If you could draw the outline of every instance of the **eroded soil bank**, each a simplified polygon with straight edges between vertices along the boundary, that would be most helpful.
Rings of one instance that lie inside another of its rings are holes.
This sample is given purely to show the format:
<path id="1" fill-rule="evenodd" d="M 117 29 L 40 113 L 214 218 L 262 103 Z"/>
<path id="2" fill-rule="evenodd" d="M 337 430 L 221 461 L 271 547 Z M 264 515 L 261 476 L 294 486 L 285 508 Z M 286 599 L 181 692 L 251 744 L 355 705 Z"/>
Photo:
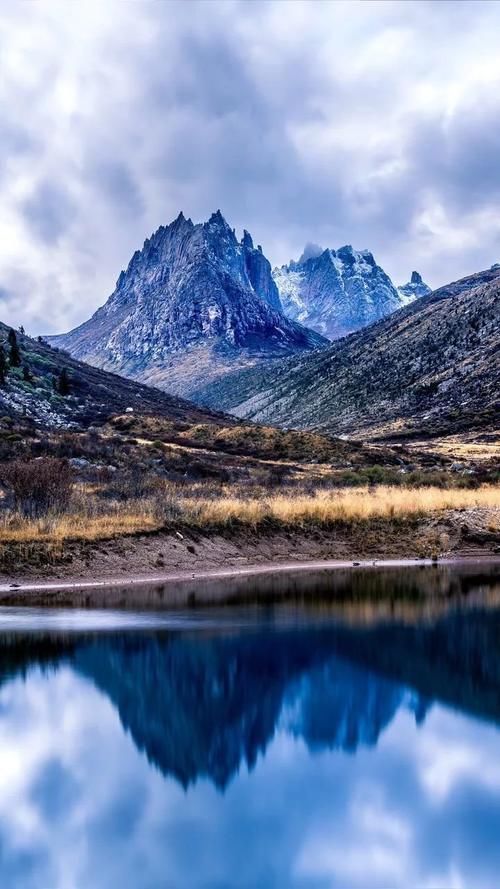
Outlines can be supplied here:
<path id="1" fill-rule="evenodd" d="M 455 560 L 459 558 L 496 558 L 500 553 L 500 534 L 491 530 L 490 520 L 477 509 L 408 521 L 370 521 L 332 529 L 250 530 L 234 530 L 221 533 L 203 534 L 186 529 L 137 535 L 96 542 L 66 541 L 63 548 L 52 550 L 39 543 L 3 551 L 4 568 L 0 576 L 0 601 L 4 604 L 29 604 L 36 599 L 31 591 L 28 600 L 21 588 L 65 584 L 119 585 L 138 583 L 174 583 L 213 577 L 214 583 L 222 572 L 233 576 L 293 569 L 299 567 L 322 568 L 318 563 L 337 562 L 349 566 L 383 560 Z M 74 604 L 96 604 L 96 597 L 89 593 L 87 597 L 75 599 Z M 64 596 L 65 604 L 72 604 L 71 596 Z"/>

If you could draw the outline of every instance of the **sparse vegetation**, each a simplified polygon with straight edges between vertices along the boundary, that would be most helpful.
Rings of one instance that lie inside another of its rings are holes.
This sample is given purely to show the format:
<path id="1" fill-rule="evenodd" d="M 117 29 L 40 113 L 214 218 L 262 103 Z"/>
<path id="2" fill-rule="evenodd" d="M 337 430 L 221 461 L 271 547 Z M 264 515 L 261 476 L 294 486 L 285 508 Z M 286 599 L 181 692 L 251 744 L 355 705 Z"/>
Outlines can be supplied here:
<path id="1" fill-rule="evenodd" d="M 185 504 L 187 515 L 200 526 L 226 526 L 234 523 L 250 525 L 254 527 L 264 523 L 272 523 L 286 527 L 292 525 L 330 527 L 338 523 L 364 522 L 374 518 L 386 518 L 394 520 L 449 510 L 487 508 L 500 510 L 500 490 L 495 486 L 485 486 L 474 491 L 454 489 L 426 488 L 404 489 L 383 486 L 372 490 L 365 488 L 355 490 L 317 491 L 310 495 L 289 496 L 280 494 L 274 494 L 265 498 L 248 498 L 229 496 L 223 498 L 187 500 Z"/>
<path id="2" fill-rule="evenodd" d="M 403 531 L 422 554 L 446 550 L 441 533 L 428 530 L 453 513 L 455 522 L 472 519 L 494 547 L 498 525 L 500 453 L 490 446 L 477 457 L 474 449 L 458 453 L 456 444 L 442 451 L 431 447 L 368 445 L 312 433 L 259 426 L 205 410 L 82 364 L 19 333 L 15 336 L 22 355 L 22 366 L 10 368 L 4 351 L 6 378 L 1 394 L 0 441 L 0 565 L 12 567 L 59 563 L 95 545 L 140 536 L 186 534 L 212 540 L 218 537 L 246 540 L 249 535 L 303 535 L 304 540 L 338 535 L 378 545 L 386 539 L 396 540 Z M 0 325 L 4 346 L 9 331 Z"/>
<path id="3" fill-rule="evenodd" d="M 47 457 L 29 461 L 17 459 L 4 465 L 1 469 L 2 481 L 12 498 L 14 512 L 24 517 L 32 519 L 49 513 L 60 514 L 68 508 L 72 487 L 72 473 L 67 461 L 51 457 Z"/>
<path id="4" fill-rule="evenodd" d="M 429 488 L 403 489 L 383 486 L 373 489 L 314 490 L 310 493 L 287 494 L 263 492 L 259 496 L 245 497 L 241 488 L 235 493 L 229 488 L 201 482 L 188 487 L 157 479 L 143 479 L 140 490 L 136 489 L 137 479 L 130 477 L 117 484 L 102 482 L 75 485 L 70 493 L 69 476 L 64 461 L 44 460 L 30 465 L 15 460 L 6 475 L 15 496 L 14 509 L 4 513 L 0 526 L 0 543 L 30 541 L 96 540 L 117 536 L 162 529 L 189 528 L 206 531 L 234 528 L 329 528 L 381 519 L 394 522 L 452 510 L 486 509 L 491 511 L 489 528 L 500 529 L 500 489 L 496 486 L 483 485 L 476 490 Z M 30 476 L 30 466 L 35 468 Z"/>

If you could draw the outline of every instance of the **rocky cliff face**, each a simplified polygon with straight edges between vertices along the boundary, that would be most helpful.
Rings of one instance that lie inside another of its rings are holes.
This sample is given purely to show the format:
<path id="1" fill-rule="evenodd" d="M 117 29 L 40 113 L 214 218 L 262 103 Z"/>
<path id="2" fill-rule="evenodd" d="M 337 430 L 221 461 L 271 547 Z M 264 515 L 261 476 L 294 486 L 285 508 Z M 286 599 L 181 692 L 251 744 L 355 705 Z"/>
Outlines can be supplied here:
<path id="1" fill-rule="evenodd" d="M 324 249 L 310 243 L 297 263 L 293 261 L 273 271 L 273 277 L 278 289 L 284 311 L 288 317 L 317 331 L 332 340 L 346 335 L 386 316 L 402 306 L 407 300 L 402 298 L 383 269 L 376 263 L 372 254 L 367 250 L 359 252 L 347 245 L 338 250 Z"/>
<path id="2" fill-rule="evenodd" d="M 431 288 L 423 281 L 421 276 L 417 271 L 413 271 L 411 277 L 410 281 L 405 284 L 398 287 L 397 289 L 403 303 L 404 304 L 411 302 L 415 299 L 425 296 L 431 292 Z"/>
<path id="3" fill-rule="evenodd" d="M 321 337 L 283 316 L 277 288 L 272 278 L 270 265 L 259 247 L 255 248 L 250 235 L 245 232 L 241 243 L 218 210 L 206 223 L 195 225 L 181 213 L 173 223 L 156 231 L 133 256 L 126 270 L 120 273 L 115 290 L 106 303 L 92 318 L 68 334 L 50 338 L 50 342 L 67 350 L 74 356 L 102 368 L 115 371 L 181 394 L 189 395 L 195 383 L 216 377 L 239 365 L 244 366 L 263 359 L 292 354 L 324 345 Z"/>

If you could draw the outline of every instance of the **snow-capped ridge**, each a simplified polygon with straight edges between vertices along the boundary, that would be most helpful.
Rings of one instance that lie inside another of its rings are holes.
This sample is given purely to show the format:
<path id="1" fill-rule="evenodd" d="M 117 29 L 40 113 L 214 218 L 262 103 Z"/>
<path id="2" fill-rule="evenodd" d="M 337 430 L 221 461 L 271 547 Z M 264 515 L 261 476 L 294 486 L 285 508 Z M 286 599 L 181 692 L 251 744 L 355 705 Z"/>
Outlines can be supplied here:
<path id="1" fill-rule="evenodd" d="M 273 270 L 273 277 L 278 289 L 285 314 L 292 318 L 332 339 L 338 338 L 380 319 L 403 305 L 403 301 L 389 277 L 377 263 L 371 251 L 367 249 L 356 251 L 350 243 L 337 249 L 321 248 L 317 245 L 310 245 L 315 249 L 309 250 L 307 244 L 300 259 Z"/>

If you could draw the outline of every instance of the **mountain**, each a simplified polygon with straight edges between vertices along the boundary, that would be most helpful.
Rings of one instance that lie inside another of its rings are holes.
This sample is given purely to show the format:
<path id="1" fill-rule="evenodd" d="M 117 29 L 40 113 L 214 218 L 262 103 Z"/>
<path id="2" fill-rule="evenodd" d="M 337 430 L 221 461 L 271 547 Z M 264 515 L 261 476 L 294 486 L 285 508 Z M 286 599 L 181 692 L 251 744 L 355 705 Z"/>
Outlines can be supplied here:
<path id="1" fill-rule="evenodd" d="M 423 281 L 421 276 L 417 271 L 413 271 L 411 277 L 410 281 L 403 285 L 400 285 L 397 289 L 400 296 L 404 304 L 406 304 L 431 292 L 431 288 Z"/>
<path id="2" fill-rule="evenodd" d="M 284 316 L 271 268 L 260 247 L 255 248 L 250 235 L 245 231 L 241 243 L 218 210 L 207 222 L 195 225 L 181 213 L 170 225 L 158 229 L 133 256 L 126 270 L 120 273 L 114 292 L 92 318 L 67 334 L 48 338 L 51 343 L 69 351 L 73 356 L 89 363 L 186 396 L 196 387 L 231 370 L 265 360 L 309 350 L 326 345 L 323 338 Z"/>
<path id="3" fill-rule="evenodd" d="M 408 298 L 402 296 L 368 250 L 358 252 L 348 245 L 337 250 L 329 249 L 324 250 L 317 245 L 308 244 L 298 262 L 293 262 L 273 270 L 273 277 L 279 293 L 284 312 L 290 318 L 315 330 L 332 340 L 357 330 L 392 313 L 407 302 Z"/>
<path id="4" fill-rule="evenodd" d="M 228 377 L 215 387 L 197 393 L 198 402 L 214 407 L 223 404 L 236 415 L 290 427 L 353 435 L 364 438 L 430 436 L 470 430 L 491 430 L 498 422 L 500 399 L 500 268 L 493 267 L 423 296 L 389 317 L 335 343 L 327 349 L 301 359 L 290 360 Z"/>

